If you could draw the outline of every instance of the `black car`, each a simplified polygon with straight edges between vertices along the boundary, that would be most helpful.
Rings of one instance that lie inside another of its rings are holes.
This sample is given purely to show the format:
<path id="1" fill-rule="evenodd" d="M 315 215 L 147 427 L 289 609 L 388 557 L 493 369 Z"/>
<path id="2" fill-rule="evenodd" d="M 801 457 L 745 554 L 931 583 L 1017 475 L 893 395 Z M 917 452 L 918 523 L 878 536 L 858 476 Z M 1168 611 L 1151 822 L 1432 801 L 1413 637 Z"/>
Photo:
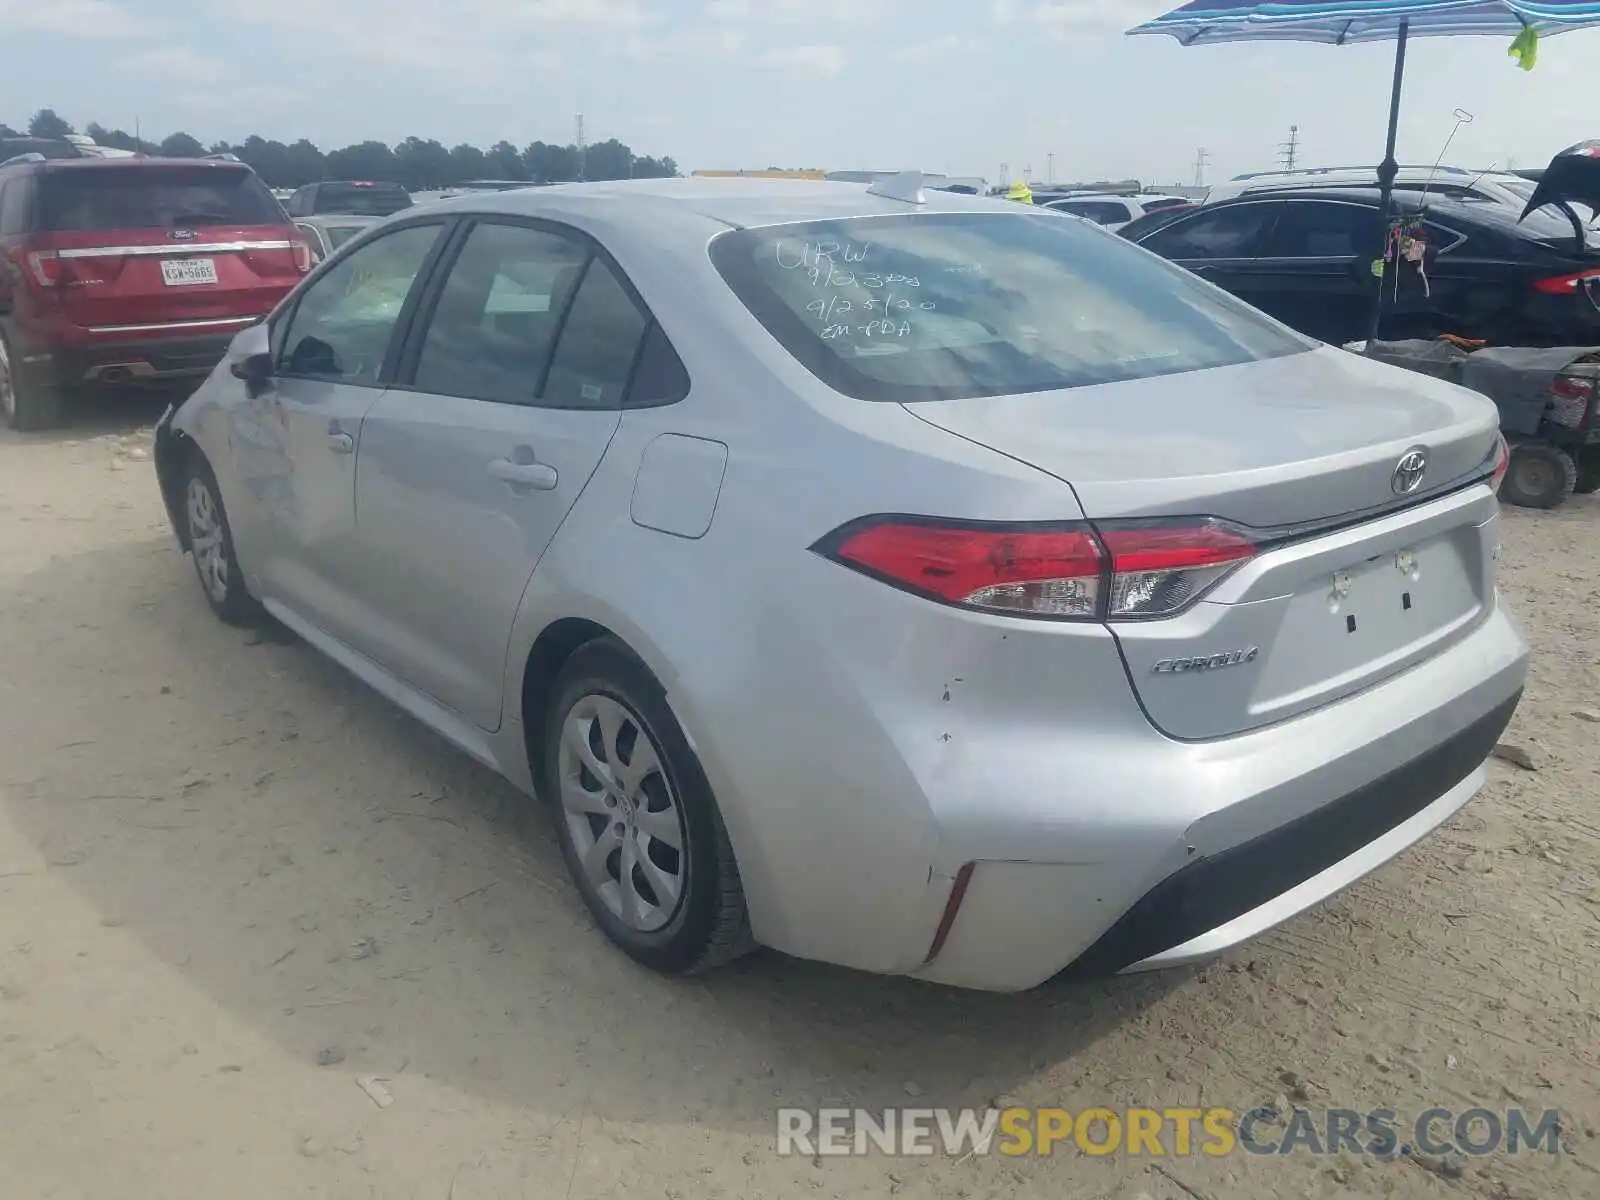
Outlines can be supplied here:
<path id="1" fill-rule="evenodd" d="M 295 218 L 329 214 L 345 214 L 380 217 L 388 216 L 413 206 L 412 197 L 401 184 L 388 182 L 349 181 L 328 181 L 304 185 L 295 191 L 285 205 L 288 215 Z"/>
<path id="2" fill-rule="evenodd" d="M 1408 264 L 1389 283 L 1394 288 L 1382 333 L 1385 338 L 1429 338 L 1448 333 L 1512 346 L 1600 345 L 1600 245 L 1589 247 L 1581 221 L 1554 207 L 1537 210 L 1521 221 L 1518 209 L 1492 202 L 1449 200 L 1412 191 L 1395 192 L 1397 208 L 1415 220 L 1425 248 L 1420 266 Z M 1133 222 L 1122 232 L 1133 241 L 1199 274 L 1301 332 L 1337 345 L 1367 337 L 1374 289 L 1374 268 L 1382 225 L 1378 190 L 1322 188 L 1245 196 L 1183 211 L 1175 219 Z"/>

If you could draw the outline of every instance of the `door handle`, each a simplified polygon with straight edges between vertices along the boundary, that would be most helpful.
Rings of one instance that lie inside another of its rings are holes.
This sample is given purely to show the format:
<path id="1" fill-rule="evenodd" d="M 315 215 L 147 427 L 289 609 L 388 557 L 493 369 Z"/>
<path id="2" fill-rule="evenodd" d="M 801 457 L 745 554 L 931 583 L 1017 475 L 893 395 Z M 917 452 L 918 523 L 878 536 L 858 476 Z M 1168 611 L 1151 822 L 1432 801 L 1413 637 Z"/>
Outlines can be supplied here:
<path id="1" fill-rule="evenodd" d="M 528 489 L 542 491 L 555 490 L 559 481 L 559 474 L 553 466 L 535 461 L 523 462 L 503 458 L 492 460 L 489 464 L 490 474 L 518 489 Z"/>
<path id="2" fill-rule="evenodd" d="M 341 454 L 348 454 L 353 452 L 355 448 L 355 440 L 351 435 L 335 429 L 329 431 L 327 435 L 327 445 L 333 452 Z"/>

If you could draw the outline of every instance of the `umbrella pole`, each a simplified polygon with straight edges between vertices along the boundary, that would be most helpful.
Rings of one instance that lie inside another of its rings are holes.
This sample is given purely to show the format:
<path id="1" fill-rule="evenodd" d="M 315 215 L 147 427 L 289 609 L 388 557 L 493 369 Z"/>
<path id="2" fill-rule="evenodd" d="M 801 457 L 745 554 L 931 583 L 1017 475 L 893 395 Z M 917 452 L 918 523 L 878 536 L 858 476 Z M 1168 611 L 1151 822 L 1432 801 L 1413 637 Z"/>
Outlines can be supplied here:
<path id="1" fill-rule="evenodd" d="M 1368 351 L 1379 338 L 1390 281 L 1390 270 L 1398 270 L 1398 262 L 1391 263 L 1387 254 L 1393 211 L 1393 186 L 1399 170 L 1396 154 L 1399 116 L 1409 32 L 1409 20 L 1401 19 L 1398 29 L 1385 158 L 1378 168 L 1382 222 L 1380 252 L 1383 269 L 1372 309 L 1368 340 Z"/>

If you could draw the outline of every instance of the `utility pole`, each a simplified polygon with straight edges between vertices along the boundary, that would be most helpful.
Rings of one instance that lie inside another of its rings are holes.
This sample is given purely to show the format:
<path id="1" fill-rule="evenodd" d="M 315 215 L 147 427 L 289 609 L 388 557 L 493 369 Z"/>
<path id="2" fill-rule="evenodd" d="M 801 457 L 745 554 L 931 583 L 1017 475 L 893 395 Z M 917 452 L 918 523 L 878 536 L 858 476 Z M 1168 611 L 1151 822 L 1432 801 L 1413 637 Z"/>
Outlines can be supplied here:
<path id="1" fill-rule="evenodd" d="M 1023 172 L 1024 181 L 1031 185 L 1033 178 L 1033 170 L 1030 163 L 1029 165 L 1024 165 Z"/>
<path id="2" fill-rule="evenodd" d="M 1291 125 L 1288 140 L 1280 145 L 1280 159 L 1286 171 L 1291 172 L 1295 171 L 1298 159 L 1299 144 L 1298 137 L 1298 125 Z"/>
<path id="3" fill-rule="evenodd" d="M 1203 188 L 1205 170 L 1211 158 L 1210 152 L 1206 148 L 1202 147 L 1197 150 L 1194 169 L 1194 186 Z"/>
<path id="4" fill-rule="evenodd" d="M 1007 161 L 1000 164 L 1000 181 L 1003 185 L 1007 185 L 1011 182 L 1010 173 L 1010 165 Z"/>
<path id="5" fill-rule="evenodd" d="M 1047 155 L 1047 183 L 1051 184 L 1055 184 L 1055 153 L 1050 151 Z"/>
<path id="6" fill-rule="evenodd" d="M 576 116 L 576 149 L 578 182 L 586 182 L 586 151 L 584 117 L 581 113 Z"/>

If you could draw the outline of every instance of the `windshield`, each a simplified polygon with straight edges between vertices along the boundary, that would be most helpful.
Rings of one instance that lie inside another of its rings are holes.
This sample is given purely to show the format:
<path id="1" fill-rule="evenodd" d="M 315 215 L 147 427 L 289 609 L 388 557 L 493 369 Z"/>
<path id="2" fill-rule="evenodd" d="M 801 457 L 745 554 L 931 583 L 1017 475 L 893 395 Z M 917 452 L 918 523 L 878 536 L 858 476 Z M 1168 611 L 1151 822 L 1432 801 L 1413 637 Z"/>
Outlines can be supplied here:
<path id="1" fill-rule="evenodd" d="M 341 213 L 372 216 L 389 216 L 412 206 L 411 196 L 399 184 L 366 184 L 324 183 L 317 188 L 314 210 L 318 213 Z"/>
<path id="2" fill-rule="evenodd" d="M 324 231 L 331 248 L 336 249 L 364 230 L 365 226 L 327 226 Z"/>
<path id="3" fill-rule="evenodd" d="M 921 214 L 754 228 L 725 233 L 711 243 L 713 263 L 736 294 L 789 353 L 835 390 L 859 399 L 897 402 L 949 399 L 1058 389 L 1231 365 L 1297 353 L 1315 345 L 1196 277 L 1088 224 L 1024 211 L 1012 213 Z"/>
<path id="4" fill-rule="evenodd" d="M 242 168 L 192 167 L 154 167 L 140 164 L 125 166 L 51 170 L 40 177 L 42 228 L 52 231 L 94 230 L 221 225 L 267 225 L 283 223 L 281 207 L 252 171 Z"/>

